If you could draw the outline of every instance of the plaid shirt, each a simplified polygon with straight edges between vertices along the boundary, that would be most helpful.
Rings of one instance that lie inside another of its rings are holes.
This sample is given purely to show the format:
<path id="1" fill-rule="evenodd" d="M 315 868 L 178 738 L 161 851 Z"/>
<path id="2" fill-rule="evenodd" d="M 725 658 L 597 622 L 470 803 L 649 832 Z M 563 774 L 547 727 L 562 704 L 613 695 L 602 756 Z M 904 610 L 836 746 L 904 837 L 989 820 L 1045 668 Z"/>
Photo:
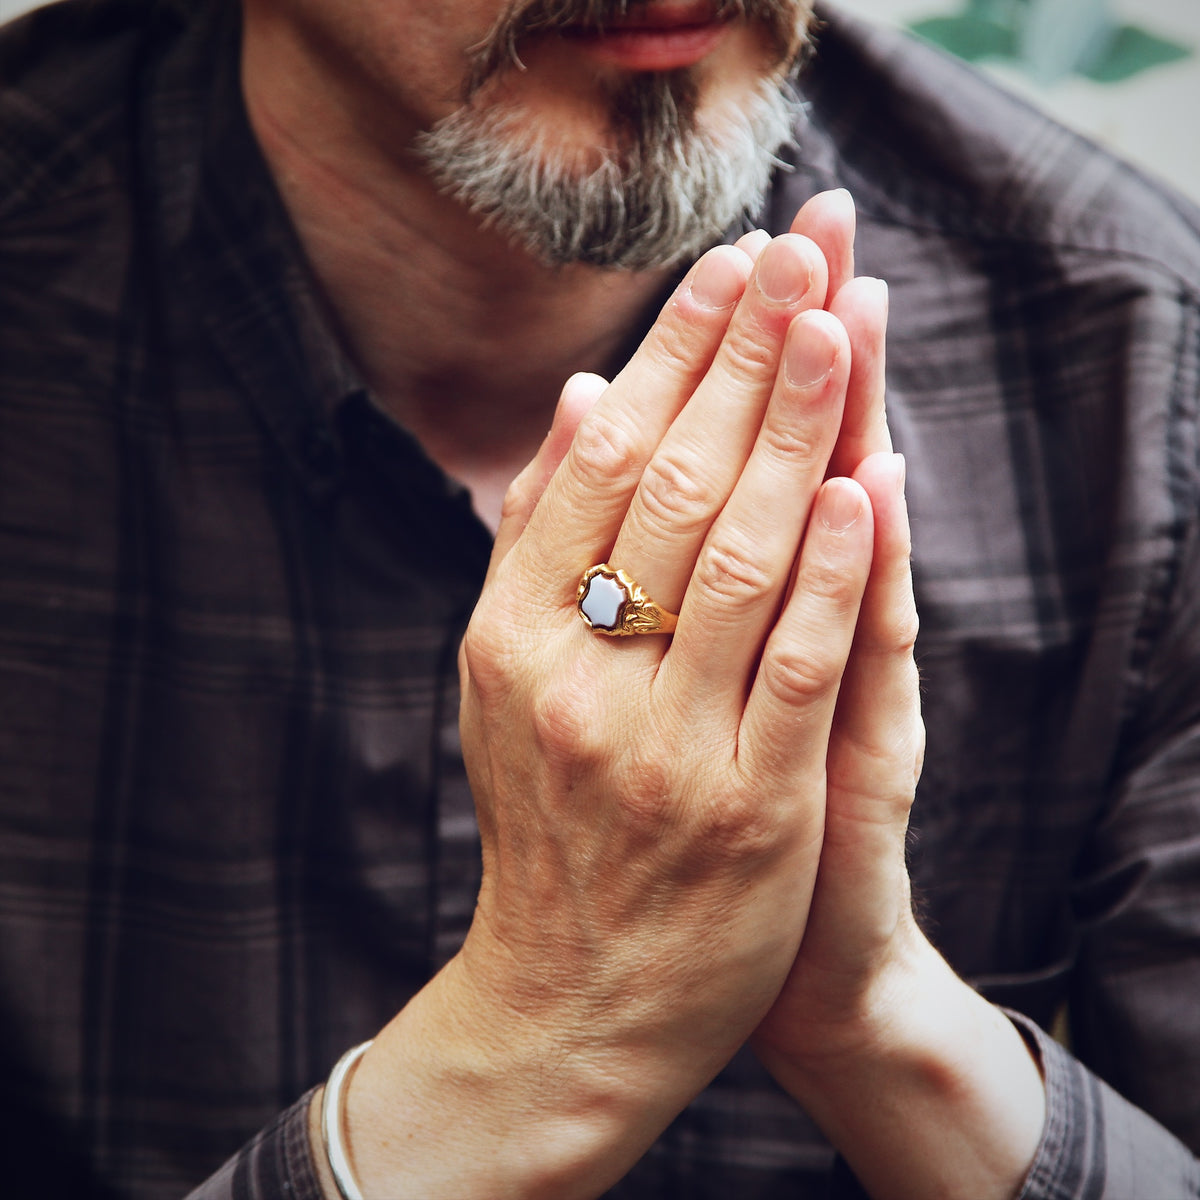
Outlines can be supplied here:
<path id="1" fill-rule="evenodd" d="M 327 328 L 307 268 L 246 123 L 236 78 L 237 19 L 228 4 L 96 0 L 32 14 L 0 37 L 0 1134 L 5 1195 L 20 1199 L 316 1198 L 305 1120 L 306 1094 L 347 1046 L 374 1033 L 458 947 L 471 915 L 479 868 L 472 805 L 457 747 L 455 650 L 484 572 L 490 542 L 464 495 L 372 403 Z M 1025 1190 L 1029 1197 L 1180 1197 L 1200 1189 L 1200 724 L 1200 220 L 1194 210 L 930 50 L 831 15 L 800 83 L 810 104 L 793 172 L 781 176 L 761 223 L 779 230 L 814 190 L 844 184 L 859 202 L 858 268 L 891 282 L 890 420 L 908 465 L 930 751 L 913 818 L 912 872 L 929 934 L 961 973 L 1016 1016 L 1044 1056 L 1049 1098 L 1047 1130 Z M 631 1200 L 822 1196 L 834 1156 L 803 1113 L 743 1054 L 674 1123 L 613 1195 Z M 1067 1006 L 1075 1057 L 1037 1031 Z"/>

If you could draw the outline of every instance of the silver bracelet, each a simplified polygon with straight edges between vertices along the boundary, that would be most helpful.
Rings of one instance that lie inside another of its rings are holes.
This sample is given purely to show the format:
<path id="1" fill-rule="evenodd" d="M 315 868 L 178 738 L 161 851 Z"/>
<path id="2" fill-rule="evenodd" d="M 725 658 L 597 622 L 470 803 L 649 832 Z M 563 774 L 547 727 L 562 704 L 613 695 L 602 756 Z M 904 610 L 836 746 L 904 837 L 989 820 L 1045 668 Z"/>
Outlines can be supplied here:
<path id="1" fill-rule="evenodd" d="M 325 1153 L 341 1200 L 365 1200 L 352 1171 L 342 1136 L 342 1128 L 344 1120 L 343 1089 L 349 1077 L 363 1055 L 372 1045 L 373 1039 L 351 1048 L 335 1064 L 325 1086 L 322 1101 L 321 1123 Z"/>

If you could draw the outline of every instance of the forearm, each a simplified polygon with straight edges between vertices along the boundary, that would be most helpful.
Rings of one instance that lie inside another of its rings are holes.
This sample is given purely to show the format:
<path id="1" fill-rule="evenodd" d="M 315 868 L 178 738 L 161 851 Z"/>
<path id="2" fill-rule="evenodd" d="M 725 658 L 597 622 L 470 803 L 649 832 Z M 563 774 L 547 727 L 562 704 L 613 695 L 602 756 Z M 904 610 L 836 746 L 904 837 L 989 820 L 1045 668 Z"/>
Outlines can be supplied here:
<path id="1" fill-rule="evenodd" d="M 545 1011 L 521 1015 L 500 1007 L 485 1008 L 461 990 L 457 964 L 451 964 L 382 1031 L 356 1070 L 347 1089 L 345 1135 L 352 1166 L 365 1196 L 420 1196 L 429 1200 L 552 1196 L 557 1200 L 598 1195 L 622 1177 L 716 1067 L 679 1069 L 655 1050 L 651 1028 L 639 1033 L 636 1020 L 598 1023 L 594 1035 Z M 328 1197 L 338 1196 L 325 1163 L 318 1163 Z M 314 1144 L 320 1146 L 319 1123 L 313 1125 Z"/>
<path id="2" fill-rule="evenodd" d="M 812 1116 L 841 1153 L 873 1200 L 925 1200 L 930 1197 L 1008 1200 L 1018 1195 L 1041 1138 L 1045 1107 L 1044 1087 L 1037 1061 L 1011 1021 L 960 980 L 919 934 L 901 960 L 880 977 L 863 1000 L 857 1035 L 844 1039 L 828 1055 L 810 1054 L 804 1062 L 765 1052 L 766 1065 Z"/>

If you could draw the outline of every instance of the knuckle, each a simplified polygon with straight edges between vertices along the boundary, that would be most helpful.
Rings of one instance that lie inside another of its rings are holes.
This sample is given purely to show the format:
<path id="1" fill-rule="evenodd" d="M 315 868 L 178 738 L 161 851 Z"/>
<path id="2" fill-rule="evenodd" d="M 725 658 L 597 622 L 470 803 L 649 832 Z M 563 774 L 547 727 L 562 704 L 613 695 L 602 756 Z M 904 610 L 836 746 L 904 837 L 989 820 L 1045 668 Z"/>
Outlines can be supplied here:
<path id="1" fill-rule="evenodd" d="M 523 515 L 533 508 L 534 492 L 533 481 L 528 470 L 524 470 L 510 483 L 503 496 L 501 508 L 501 521 L 506 522 Z"/>
<path id="2" fill-rule="evenodd" d="M 694 582 L 703 590 L 719 599 L 723 607 L 739 610 L 752 607 L 773 596 L 779 584 L 772 574 L 754 555 L 751 548 L 726 533 L 719 539 L 714 538 L 704 548 L 698 559 L 694 573 Z"/>
<path id="3" fill-rule="evenodd" d="M 756 382 L 774 378 L 778 354 L 778 349 L 763 331 L 741 326 L 732 327 L 721 347 L 719 356 L 722 368 L 727 373 L 741 380 Z"/>
<path id="4" fill-rule="evenodd" d="M 885 656 L 912 661 L 915 671 L 915 651 L 920 629 L 919 619 L 915 606 L 910 601 L 903 605 L 890 609 L 874 618 L 868 631 L 864 646 L 865 650 L 874 656 L 881 657 Z"/>
<path id="5" fill-rule="evenodd" d="M 647 465 L 639 485 L 639 500 L 647 518 L 660 527 L 676 532 L 682 530 L 688 532 L 707 526 L 715 513 L 716 506 L 708 488 L 692 465 L 678 460 L 668 453 L 660 452 Z"/>
<path id="6" fill-rule="evenodd" d="M 924 724 L 918 713 L 912 713 L 889 723 L 886 729 L 878 729 L 871 736 L 839 740 L 832 744 L 827 761 L 829 786 L 831 790 L 853 798 L 866 806 L 864 810 L 878 820 L 896 821 L 904 819 L 912 805 L 923 765 L 926 733 Z"/>
<path id="7" fill-rule="evenodd" d="M 675 319 L 658 322 L 643 345 L 650 371 L 665 377 L 666 382 L 681 384 L 691 379 L 697 371 L 698 332 L 694 320 Z"/>
<path id="8" fill-rule="evenodd" d="M 597 762 L 605 755 L 604 723 L 595 708 L 594 692 L 580 671 L 568 669 L 557 672 L 553 679 L 539 688 L 531 703 L 530 716 L 532 740 L 539 753 L 548 763 L 559 764 L 568 759 L 580 764 Z"/>
<path id="9" fill-rule="evenodd" d="M 660 829 L 670 821 L 680 808 L 673 765 L 677 757 L 671 750 L 668 743 L 656 740 L 653 746 L 631 751 L 623 765 L 625 781 L 620 793 L 620 801 L 627 816 L 638 824 L 653 830 Z"/>
<path id="10" fill-rule="evenodd" d="M 779 834 L 779 825 L 774 809 L 759 793 L 731 788 L 707 805 L 698 819 L 701 843 L 710 857 L 729 860 L 754 861 L 766 855 L 776 845 Z"/>
<path id="11" fill-rule="evenodd" d="M 760 669 L 760 677 L 769 694 L 775 699 L 790 707 L 806 707 L 820 703 L 832 694 L 840 679 L 839 665 L 834 663 L 829 656 L 792 647 L 772 647 L 764 657 Z"/>
<path id="12" fill-rule="evenodd" d="M 638 469 L 641 449 L 637 433 L 604 413 L 592 412 L 580 425 L 570 451 L 574 467 L 585 483 L 607 487 L 617 481 L 625 481 Z"/>
<path id="13" fill-rule="evenodd" d="M 464 688 L 468 686 L 485 703 L 508 691 L 511 684 L 511 668 L 510 657 L 504 649 L 505 639 L 501 637 L 495 623 L 487 620 L 486 608 L 481 604 L 469 624 L 460 646 L 459 659 Z"/>
<path id="14" fill-rule="evenodd" d="M 915 782 L 896 772 L 885 783 L 873 785 L 859 778 L 838 779 L 831 771 L 828 783 L 830 802 L 835 805 L 841 816 L 862 824 L 901 826 L 907 821 L 915 799 Z"/>
<path id="15" fill-rule="evenodd" d="M 702 765 L 688 764 L 691 736 L 657 726 L 622 755 L 620 766 L 621 783 L 614 793 L 621 807 L 625 827 L 658 844 L 669 838 L 678 847 L 686 846 L 686 870 L 703 874 L 715 869 L 726 870 L 733 864 L 754 861 L 777 843 L 781 826 L 779 811 L 764 794 L 761 781 L 742 779 L 735 773 L 726 773 L 710 760 Z"/>
<path id="16" fill-rule="evenodd" d="M 844 563 L 816 555 L 805 561 L 799 585 L 809 597 L 821 603 L 837 619 L 846 617 L 857 607 L 861 589 L 859 582 L 846 569 Z"/>
<path id="17" fill-rule="evenodd" d="M 893 617 L 886 631 L 890 644 L 895 651 L 907 657 L 914 656 L 920 629 L 920 621 L 915 605 L 909 603 Z"/>
<path id="18" fill-rule="evenodd" d="M 811 426 L 800 427 L 793 423 L 780 419 L 780 415 L 774 412 L 772 406 L 768 411 L 759 435 L 759 449 L 774 458 L 789 464 L 814 462 L 828 453 L 820 430 Z"/>

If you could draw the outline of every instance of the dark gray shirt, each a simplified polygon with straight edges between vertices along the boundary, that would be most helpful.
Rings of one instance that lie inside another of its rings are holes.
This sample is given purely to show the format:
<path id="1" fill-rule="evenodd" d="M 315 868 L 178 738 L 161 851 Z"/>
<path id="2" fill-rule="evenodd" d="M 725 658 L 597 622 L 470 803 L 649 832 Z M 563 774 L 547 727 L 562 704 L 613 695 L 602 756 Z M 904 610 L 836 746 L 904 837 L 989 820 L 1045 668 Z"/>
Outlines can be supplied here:
<path id="1" fill-rule="evenodd" d="M 315 1198 L 304 1098 L 345 1048 L 375 1032 L 458 946 L 470 918 L 480 868 L 472 807 L 457 748 L 455 650 L 484 572 L 490 541 L 464 496 L 372 402 L 335 340 L 241 108 L 236 71 L 237 16 L 225 3 L 101 0 L 34 13 L 0 36 L 0 1126 L 6 1196 L 136 1199 Z M 913 817 L 911 866 L 925 927 L 956 969 L 1017 1017 L 1044 1057 L 1049 1092 L 1048 1127 L 1025 1193 L 1031 1197 L 1171 1198 L 1199 1194 L 1200 1055 L 1200 219 L 1192 208 L 928 49 L 831 15 L 799 83 L 810 105 L 791 173 L 781 173 L 761 223 L 779 231 L 813 191 L 847 185 L 859 204 L 858 267 L 891 283 L 889 419 L 908 462 L 929 753 Z M 613 1195 L 637 1200 L 824 1195 L 834 1155 L 804 1115 L 744 1054 L 674 1123 Z M 1073 1055 L 1036 1032 L 1068 1010 Z"/>

